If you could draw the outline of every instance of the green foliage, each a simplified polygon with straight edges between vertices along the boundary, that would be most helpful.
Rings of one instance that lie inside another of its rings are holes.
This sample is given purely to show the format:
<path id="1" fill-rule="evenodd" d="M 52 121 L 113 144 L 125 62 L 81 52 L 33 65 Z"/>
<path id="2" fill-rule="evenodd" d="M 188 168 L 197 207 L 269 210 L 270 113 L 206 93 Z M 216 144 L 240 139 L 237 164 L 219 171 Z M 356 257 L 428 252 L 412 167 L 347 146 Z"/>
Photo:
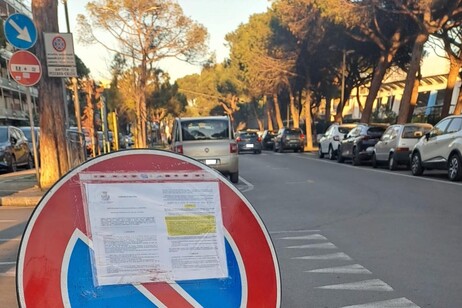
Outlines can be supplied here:
<path id="1" fill-rule="evenodd" d="M 77 55 L 75 55 L 76 65 L 78 78 L 80 79 L 84 77 L 88 78 L 90 73 L 90 70 L 84 63 Z"/>

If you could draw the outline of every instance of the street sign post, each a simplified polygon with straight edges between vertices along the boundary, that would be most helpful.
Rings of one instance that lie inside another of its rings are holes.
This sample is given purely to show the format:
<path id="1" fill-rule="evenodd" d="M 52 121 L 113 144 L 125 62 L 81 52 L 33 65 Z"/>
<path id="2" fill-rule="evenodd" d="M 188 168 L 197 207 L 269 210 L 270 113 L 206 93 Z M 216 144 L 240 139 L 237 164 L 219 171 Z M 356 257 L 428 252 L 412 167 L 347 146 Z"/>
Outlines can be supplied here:
<path id="1" fill-rule="evenodd" d="M 4 28 L 5 36 L 9 43 L 18 49 L 28 49 L 32 47 L 35 43 L 37 39 L 37 31 L 35 26 L 31 18 L 23 14 L 17 13 L 9 16 L 6 20 L 4 24 Z"/>
<path id="2" fill-rule="evenodd" d="M 280 278 L 276 255 L 266 228 L 249 202 L 228 180 L 216 171 L 188 157 L 169 152 L 152 150 L 129 150 L 100 156 L 75 168 L 56 183 L 42 199 L 31 216 L 22 239 L 17 264 L 17 288 L 20 307 L 248 307 L 280 307 Z M 145 268 L 151 262 L 156 266 Z"/>

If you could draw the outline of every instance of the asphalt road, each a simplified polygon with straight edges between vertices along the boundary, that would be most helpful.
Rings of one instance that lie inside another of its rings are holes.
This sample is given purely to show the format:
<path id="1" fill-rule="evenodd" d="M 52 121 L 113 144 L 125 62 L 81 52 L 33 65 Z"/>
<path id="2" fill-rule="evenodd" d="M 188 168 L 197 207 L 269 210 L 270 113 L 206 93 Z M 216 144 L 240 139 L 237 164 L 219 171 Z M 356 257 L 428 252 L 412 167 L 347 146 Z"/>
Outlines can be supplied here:
<path id="1" fill-rule="evenodd" d="M 459 281 L 462 276 L 460 257 L 462 250 L 462 183 L 452 183 L 447 181 L 444 173 L 433 171 L 429 177 L 413 177 L 409 171 L 390 172 L 383 169 L 375 170 L 369 166 L 358 167 L 320 159 L 311 154 L 265 152 L 260 155 L 240 155 L 241 176 L 253 187 L 244 193 L 261 216 L 272 237 L 278 257 L 282 280 L 282 307 L 462 307 Z"/>
<path id="2" fill-rule="evenodd" d="M 318 159 L 315 155 L 307 153 L 282 153 L 264 152 L 260 155 L 244 154 L 240 156 L 240 181 L 237 186 L 258 211 L 271 235 L 279 261 L 282 284 L 282 307 L 350 307 L 363 308 L 392 307 L 396 308 L 429 307 L 462 307 L 459 283 L 462 272 L 460 257 L 462 250 L 462 202 L 462 183 L 452 183 L 447 181 L 444 173 L 434 171 L 427 177 L 412 177 L 409 171 L 390 172 L 383 169 L 376 170 L 369 167 L 359 167 Z M 28 208 L 0 208 L 0 307 L 16 307 L 16 298 L 14 280 L 15 260 L 20 238 L 32 209 Z"/>

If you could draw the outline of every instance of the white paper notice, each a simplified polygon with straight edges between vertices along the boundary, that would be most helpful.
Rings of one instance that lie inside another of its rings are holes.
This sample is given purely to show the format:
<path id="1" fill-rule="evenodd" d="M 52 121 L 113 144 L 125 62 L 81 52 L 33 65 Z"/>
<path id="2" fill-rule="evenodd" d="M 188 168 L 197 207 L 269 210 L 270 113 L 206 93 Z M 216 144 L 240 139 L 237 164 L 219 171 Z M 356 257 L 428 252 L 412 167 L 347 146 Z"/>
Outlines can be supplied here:
<path id="1" fill-rule="evenodd" d="M 163 281 L 172 282 L 178 280 L 224 278 L 228 276 L 218 182 L 190 182 L 186 183 L 86 183 L 87 214 L 93 242 L 94 255 L 92 259 L 97 285 L 140 283 Z"/>

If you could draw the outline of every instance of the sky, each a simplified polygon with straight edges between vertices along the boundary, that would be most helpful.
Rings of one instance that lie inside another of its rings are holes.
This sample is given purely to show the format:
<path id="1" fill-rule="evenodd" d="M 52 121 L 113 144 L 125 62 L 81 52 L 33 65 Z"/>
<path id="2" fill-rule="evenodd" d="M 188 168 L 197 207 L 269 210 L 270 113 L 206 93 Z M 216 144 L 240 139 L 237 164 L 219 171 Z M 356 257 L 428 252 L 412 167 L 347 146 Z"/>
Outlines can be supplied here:
<path id="1" fill-rule="evenodd" d="M 217 61 L 220 62 L 229 55 L 229 51 L 225 44 L 224 38 L 226 34 L 235 30 L 242 23 L 246 23 L 252 14 L 266 11 L 269 4 L 269 0 L 178 0 L 178 2 L 183 9 L 185 15 L 205 26 L 209 33 L 209 52 L 215 52 L 217 56 Z M 86 14 L 85 6 L 89 1 L 75 0 L 67 0 L 68 4 L 70 30 L 74 35 L 74 44 L 75 52 L 90 70 L 93 78 L 101 81 L 110 79 L 109 67 L 112 60 L 113 56 L 100 45 L 93 45 L 87 46 L 80 43 L 77 36 L 77 25 L 76 18 L 78 14 Z M 169 72 L 172 80 L 179 78 L 186 75 L 200 72 L 200 66 L 196 66 L 175 60 L 167 60 L 160 63 L 159 67 Z M 63 2 L 59 1 L 58 13 L 59 17 L 60 32 L 66 32 L 66 26 Z"/>

